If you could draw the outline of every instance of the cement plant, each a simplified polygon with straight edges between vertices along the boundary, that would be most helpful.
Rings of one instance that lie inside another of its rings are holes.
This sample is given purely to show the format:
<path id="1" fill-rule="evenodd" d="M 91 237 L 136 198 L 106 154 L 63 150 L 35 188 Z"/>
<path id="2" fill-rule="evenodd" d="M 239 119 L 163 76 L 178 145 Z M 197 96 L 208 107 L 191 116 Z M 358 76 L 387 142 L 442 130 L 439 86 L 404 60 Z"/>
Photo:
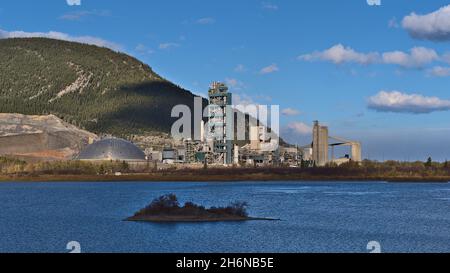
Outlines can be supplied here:
<path id="1" fill-rule="evenodd" d="M 180 140 L 166 139 L 169 144 L 163 145 L 139 145 L 126 140 L 110 136 L 99 137 L 94 134 L 79 129 L 60 120 L 54 116 L 45 117 L 5 114 L 2 120 L 8 123 L 1 125 L 2 135 L 0 139 L 0 152 L 2 156 L 11 156 L 33 161 L 40 161 L 61 159 L 66 160 L 76 160 L 93 162 L 112 161 L 127 162 L 133 169 L 142 170 L 151 163 L 162 169 L 171 167 L 188 168 L 200 168 L 206 165 L 219 167 L 242 166 L 265 167 L 273 166 L 302 167 L 320 167 L 328 165 L 339 165 L 349 162 L 362 162 L 360 142 L 329 136 L 329 128 L 315 120 L 311 134 L 313 143 L 300 147 L 280 142 L 280 137 L 274 133 L 265 125 L 258 120 L 247 115 L 242 116 L 244 121 L 235 118 L 236 110 L 230 112 L 227 108 L 233 105 L 233 96 L 224 83 L 214 82 L 208 92 L 208 115 L 206 125 L 203 119 L 200 125 L 200 137 L 197 141 L 190 138 Z M 238 123 L 245 123 L 245 140 L 230 140 L 237 137 L 229 137 Z M 349 153 L 339 157 L 335 156 L 335 147 L 344 146 L 349 147 Z"/>
<path id="2" fill-rule="evenodd" d="M 336 270 L 336 265 L 362 267 L 351 257 L 332 264 L 320 255 L 317 263 L 309 253 L 372 253 L 368 256 L 384 253 L 450 253 L 450 92 L 450 2 L 446 1 L 397 0 L 311 1 L 275 0 L 217 1 L 205 0 L 125 1 L 71 0 L 43 1 L 0 1 L 0 255 L 7 254 L 7 262 L 17 253 L 68 253 L 57 257 L 91 257 L 101 265 L 145 266 L 171 272 L 286 272 L 310 262 L 317 271 L 325 264 Z M 119 263 L 117 254 L 138 253 L 134 262 Z M 58 263 L 41 261 L 48 255 L 39 255 L 39 262 L 46 266 Z M 20 256 L 14 267 L 27 262 Z"/>

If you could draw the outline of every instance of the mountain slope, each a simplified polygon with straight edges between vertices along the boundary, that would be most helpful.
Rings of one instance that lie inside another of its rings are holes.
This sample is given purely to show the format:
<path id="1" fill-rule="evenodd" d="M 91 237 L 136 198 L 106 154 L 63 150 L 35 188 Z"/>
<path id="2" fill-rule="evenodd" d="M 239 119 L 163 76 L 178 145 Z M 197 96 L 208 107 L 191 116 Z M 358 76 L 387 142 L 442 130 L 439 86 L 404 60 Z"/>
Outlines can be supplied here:
<path id="1" fill-rule="evenodd" d="M 194 95 L 157 75 L 150 67 L 131 57 L 105 48 L 70 42 L 40 38 L 28 38 L 26 39 L 10 39 L 0 40 L 0 113 L 19 113 L 29 115 L 45 115 L 52 114 L 82 128 L 99 134 L 103 133 L 121 136 L 159 132 L 169 132 L 174 119 L 170 117 L 172 106 L 179 104 L 185 104 L 192 107 Z"/>

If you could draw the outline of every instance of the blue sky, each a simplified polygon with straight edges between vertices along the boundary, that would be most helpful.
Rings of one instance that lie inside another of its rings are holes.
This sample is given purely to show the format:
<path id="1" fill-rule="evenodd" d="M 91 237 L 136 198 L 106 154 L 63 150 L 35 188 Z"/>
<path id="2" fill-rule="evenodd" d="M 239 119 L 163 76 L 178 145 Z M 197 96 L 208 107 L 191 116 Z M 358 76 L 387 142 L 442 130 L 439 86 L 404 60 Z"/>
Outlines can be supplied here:
<path id="1" fill-rule="evenodd" d="M 131 54 L 149 65 L 162 76 L 198 94 L 205 94 L 212 80 L 227 81 L 239 101 L 266 104 L 278 104 L 284 111 L 282 118 L 283 135 L 293 143 L 306 144 L 309 140 L 308 131 L 314 119 L 330 125 L 331 134 L 362 141 L 364 157 L 373 159 L 424 160 L 430 155 L 437 160 L 450 159 L 450 6 L 450 1 L 396 0 L 381 0 L 381 5 L 371 6 L 364 0 L 265 1 L 255 0 L 238 1 L 178 0 L 151 1 L 145 0 L 124 1 L 81 0 L 80 5 L 68 5 L 66 0 L 41 1 L 17 0 L 0 2 L 0 37 L 33 36 L 50 36 L 103 45 Z"/>

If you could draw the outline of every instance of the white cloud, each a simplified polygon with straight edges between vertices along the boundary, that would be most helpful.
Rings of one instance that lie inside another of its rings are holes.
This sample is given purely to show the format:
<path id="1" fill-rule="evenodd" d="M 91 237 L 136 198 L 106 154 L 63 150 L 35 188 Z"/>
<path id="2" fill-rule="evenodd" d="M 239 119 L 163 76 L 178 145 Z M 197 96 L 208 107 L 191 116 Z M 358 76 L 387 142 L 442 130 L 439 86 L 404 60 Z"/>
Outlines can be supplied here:
<path id="1" fill-rule="evenodd" d="M 105 10 L 101 11 L 94 10 L 92 11 L 82 11 L 70 12 L 63 15 L 58 18 L 62 20 L 75 21 L 79 21 L 86 17 L 93 16 L 97 16 L 102 17 L 109 16 L 111 15 L 110 11 Z"/>
<path id="2" fill-rule="evenodd" d="M 380 91 L 378 94 L 370 98 L 369 97 L 368 108 L 381 112 L 410 113 L 418 114 L 429 113 L 437 111 L 450 111 L 450 100 L 445 100 L 435 97 L 428 97 L 418 94 L 408 94 L 398 91 Z"/>
<path id="3" fill-rule="evenodd" d="M 388 64 L 394 64 L 406 68 L 422 68 L 427 65 L 436 61 L 442 61 L 444 57 L 440 57 L 435 50 L 423 47 L 415 47 L 410 50 L 410 52 L 398 51 L 394 51 L 381 53 L 377 52 L 364 53 L 358 52 L 349 47 L 346 47 L 341 44 L 338 44 L 324 51 L 316 51 L 312 53 L 299 56 L 298 59 L 302 61 L 324 61 L 333 63 L 339 65 L 345 63 L 355 63 L 365 65 L 381 63 Z"/>
<path id="4" fill-rule="evenodd" d="M 415 47 L 411 49 L 410 53 L 406 53 L 402 51 L 396 51 L 383 53 L 383 62 L 387 64 L 395 64 L 407 68 L 420 68 L 435 61 L 439 60 L 439 56 L 435 50 L 422 47 Z"/>
<path id="5" fill-rule="evenodd" d="M 154 51 L 143 44 L 138 44 L 135 49 L 136 52 L 143 55 L 147 54 L 151 54 L 155 52 Z"/>
<path id="6" fill-rule="evenodd" d="M 227 78 L 225 81 L 228 86 L 232 86 L 233 87 L 237 85 L 238 85 L 239 81 L 238 83 L 238 80 L 230 78 Z"/>
<path id="7" fill-rule="evenodd" d="M 271 97 L 261 94 L 257 95 L 259 94 L 253 95 L 255 94 L 250 95 L 243 93 L 233 93 L 233 104 L 236 105 L 241 105 L 245 106 L 250 105 L 267 105 L 267 102 L 269 102 L 273 99 Z"/>
<path id="8" fill-rule="evenodd" d="M 258 94 L 260 95 L 254 95 L 255 99 L 267 102 L 271 102 L 273 100 L 271 96 L 266 95 L 262 94 Z"/>
<path id="9" fill-rule="evenodd" d="M 426 40 L 439 41 L 446 41 L 450 40 L 450 4 L 434 12 L 427 14 L 423 15 L 419 15 L 415 13 L 412 13 L 404 18 L 402 22 L 403 29 L 406 29 L 413 38 Z"/>
<path id="10" fill-rule="evenodd" d="M 281 135 L 283 139 L 291 143 L 304 143 L 306 138 L 311 136 L 313 128 L 310 126 L 302 122 L 292 122 L 281 128 Z"/>
<path id="11" fill-rule="evenodd" d="M 388 25 L 389 28 L 399 28 L 400 26 L 398 22 L 396 17 L 393 17 L 393 18 L 389 20 Z"/>
<path id="12" fill-rule="evenodd" d="M 66 3 L 70 6 L 80 6 L 81 4 L 81 0 L 66 0 Z"/>
<path id="13" fill-rule="evenodd" d="M 450 77 L 450 67 L 449 67 L 436 66 L 428 70 L 428 75 L 436 77 Z"/>
<path id="14" fill-rule="evenodd" d="M 92 14 L 88 11 L 76 11 L 78 12 L 73 12 L 67 13 L 61 16 L 60 17 L 59 19 L 71 21 L 75 21 L 80 20 L 84 17 L 91 15 Z"/>
<path id="15" fill-rule="evenodd" d="M 233 93 L 233 104 L 235 109 L 245 112 L 243 108 L 244 107 L 249 107 L 247 106 L 259 108 L 257 107 L 260 106 L 268 106 L 268 110 L 271 107 L 267 104 L 267 102 L 271 100 L 271 98 L 265 95 L 261 94 L 256 94 L 249 95 L 245 93 L 235 93 L 237 92 Z M 258 114 L 256 113 L 248 113 L 253 117 L 258 118 Z M 266 103 L 263 102 L 264 101 L 266 101 Z"/>
<path id="16" fill-rule="evenodd" d="M 338 44 L 324 51 L 316 51 L 312 53 L 299 56 L 298 59 L 304 61 L 313 61 L 318 60 L 331 62 L 335 64 L 349 63 L 370 64 L 376 62 L 379 57 L 379 54 L 375 52 L 366 54 L 357 52 L 350 47 L 346 47 L 341 44 Z"/>
<path id="17" fill-rule="evenodd" d="M 204 17 L 206 18 L 201 18 L 196 21 L 197 24 L 201 24 L 204 25 L 209 24 L 213 24 L 215 23 L 215 19 L 211 17 Z"/>
<path id="18" fill-rule="evenodd" d="M 122 46 L 116 43 L 105 40 L 97 37 L 89 36 L 72 36 L 68 34 L 60 32 L 53 31 L 45 32 L 36 32 L 14 31 L 7 31 L 0 29 L 0 39 L 15 38 L 30 38 L 37 37 L 55 39 L 68 41 L 81 43 L 99 46 L 102 47 L 106 47 L 118 51 L 122 50 Z"/>
<path id="19" fill-rule="evenodd" d="M 258 103 L 254 101 L 253 97 L 250 96 L 246 94 L 233 94 L 233 105 L 240 105 L 244 106 L 251 105 L 258 105 Z"/>
<path id="20" fill-rule="evenodd" d="M 290 129 L 291 129 L 296 133 L 302 135 L 308 135 L 312 133 L 312 127 L 302 122 L 291 122 L 293 123 L 289 123 L 287 127 Z"/>
<path id="21" fill-rule="evenodd" d="M 260 74 L 269 74 L 279 71 L 279 67 L 275 64 L 272 64 L 272 65 L 265 67 L 260 70 Z"/>
<path id="22" fill-rule="evenodd" d="M 274 11 L 279 9 L 280 8 L 276 5 L 272 3 L 267 2 L 263 2 L 262 4 L 262 8 L 268 10 L 272 10 Z"/>
<path id="23" fill-rule="evenodd" d="M 170 42 L 166 43 L 162 43 L 159 45 L 159 49 L 164 50 L 173 48 L 181 46 L 179 45 L 181 44 Z"/>
<path id="24" fill-rule="evenodd" d="M 226 84 L 230 87 L 235 90 L 240 90 L 245 87 L 244 83 L 236 79 L 232 78 L 226 78 L 225 81 Z"/>
<path id="25" fill-rule="evenodd" d="M 281 111 L 281 113 L 282 115 L 287 116 L 296 116 L 300 114 L 300 111 L 297 110 L 292 108 L 286 108 Z"/>
<path id="26" fill-rule="evenodd" d="M 246 67 L 242 64 L 238 64 L 235 68 L 234 71 L 240 73 L 246 72 L 247 71 Z"/>

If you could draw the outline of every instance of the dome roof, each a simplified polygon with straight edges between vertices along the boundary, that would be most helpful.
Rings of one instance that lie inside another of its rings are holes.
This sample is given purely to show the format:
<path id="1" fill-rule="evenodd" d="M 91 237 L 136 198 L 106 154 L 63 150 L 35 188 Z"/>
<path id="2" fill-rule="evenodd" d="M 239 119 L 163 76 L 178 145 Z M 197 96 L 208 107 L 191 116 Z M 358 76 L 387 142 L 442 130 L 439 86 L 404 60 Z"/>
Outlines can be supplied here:
<path id="1" fill-rule="evenodd" d="M 145 160 L 146 158 L 144 152 L 132 143 L 128 141 L 122 139 L 116 138 L 107 138 L 96 142 L 86 147 L 79 155 L 76 159 L 83 160 L 115 160 L 136 161 Z"/>

